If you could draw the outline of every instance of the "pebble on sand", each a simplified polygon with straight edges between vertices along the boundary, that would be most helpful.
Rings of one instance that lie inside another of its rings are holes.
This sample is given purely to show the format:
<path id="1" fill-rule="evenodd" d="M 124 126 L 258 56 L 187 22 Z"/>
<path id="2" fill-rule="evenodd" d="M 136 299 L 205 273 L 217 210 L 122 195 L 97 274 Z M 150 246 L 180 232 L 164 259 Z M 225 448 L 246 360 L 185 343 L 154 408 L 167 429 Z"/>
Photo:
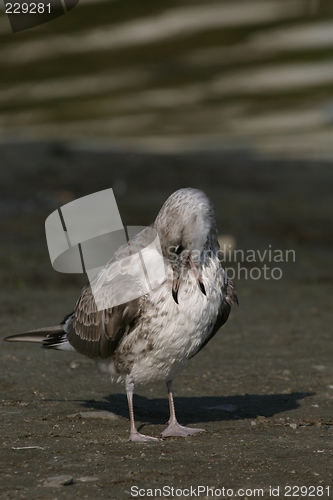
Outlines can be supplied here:
<path id="1" fill-rule="evenodd" d="M 43 486 L 52 487 L 58 487 L 65 486 L 73 484 L 73 477 L 69 475 L 62 475 L 58 476 L 50 477 L 44 480 L 43 485 Z"/>

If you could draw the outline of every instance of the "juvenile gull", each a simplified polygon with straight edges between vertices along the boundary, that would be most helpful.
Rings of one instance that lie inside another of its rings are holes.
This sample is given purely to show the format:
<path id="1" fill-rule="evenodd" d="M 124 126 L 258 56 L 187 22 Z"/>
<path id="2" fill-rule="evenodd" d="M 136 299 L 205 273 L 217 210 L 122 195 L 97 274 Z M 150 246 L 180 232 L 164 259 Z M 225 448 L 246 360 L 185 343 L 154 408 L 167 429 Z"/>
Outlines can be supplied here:
<path id="1" fill-rule="evenodd" d="M 168 426 L 160 435 L 164 438 L 170 436 L 187 436 L 204 430 L 185 427 L 179 424 L 176 418 L 172 389 L 172 381 L 185 367 L 188 361 L 200 351 L 228 319 L 231 305 L 238 301 L 233 282 L 227 278 L 217 255 L 219 249 L 214 206 L 205 193 L 197 189 L 185 188 L 174 192 L 164 204 L 152 225 L 158 236 L 166 270 L 165 280 L 150 292 L 125 303 L 103 310 L 98 310 L 90 285 L 84 286 L 73 313 L 66 316 L 59 326 L 44 328 L 9 337 L 4 340 L 15 341 L 42 342 L 42 347 L 64 350 L 73 350 L 92 358 L 101 358 L 108 361 L 112 381 L 125 381 L 130 419 L 130 440 L 138 443 L 157 439 L 139 433 L 135 424 L 133 406 L 133 392 L 135 385 L 161 380 L 166 381 L 170 411 Z M 99 279 L 106 278 L 110 275 L 115 259 L 127 258 L 129 245 L 123 245 L 116 253 L 99 275 Z M 137 249 L 145 248 L 145 239 L 140 232 L 130 244 Z"/>

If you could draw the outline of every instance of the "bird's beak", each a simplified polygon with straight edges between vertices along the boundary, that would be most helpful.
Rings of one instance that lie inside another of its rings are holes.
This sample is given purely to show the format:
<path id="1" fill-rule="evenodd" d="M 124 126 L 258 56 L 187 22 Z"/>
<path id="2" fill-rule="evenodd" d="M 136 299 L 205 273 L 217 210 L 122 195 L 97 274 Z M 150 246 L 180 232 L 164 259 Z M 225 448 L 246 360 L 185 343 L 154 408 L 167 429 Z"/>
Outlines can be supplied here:
<path id="1" fill-rule="evenodd" d="M 206 293 L 204 285 L 202 281 L 202 278 L 198 268 L 191 257 L 190 255 L 189 259 L 189 263 L 192 270 L 197 281 L 199 287 L 201 291 L 205 296 L 206 294 Z"/>
<path id="2" fill-rule="evenodd" d="M 201 291 L 205 296 L 207 294 L 206 293 L 204 285 L 202 281 L 202 278 L 197 266 L 191 257 L 190 256 L 188 261 L 190 265 L 192 272 L 193 272 L 199 287 Z M 174 272 L 174 276 L 172 286 L 172 294 L 173 298 L 177 304 L 179 304 L 178 299 L 178 292 L 180 284 L 180 279 L 178 273 Z"/>
<path id="3" fill-rule="evenodd" d="M 174 276 L 172 286 L 172 295 L 174 300 L 178 305 L 178 293 L 180 282 L 180 280 L 178 274 L 176 275 L 174 271 Z"/>

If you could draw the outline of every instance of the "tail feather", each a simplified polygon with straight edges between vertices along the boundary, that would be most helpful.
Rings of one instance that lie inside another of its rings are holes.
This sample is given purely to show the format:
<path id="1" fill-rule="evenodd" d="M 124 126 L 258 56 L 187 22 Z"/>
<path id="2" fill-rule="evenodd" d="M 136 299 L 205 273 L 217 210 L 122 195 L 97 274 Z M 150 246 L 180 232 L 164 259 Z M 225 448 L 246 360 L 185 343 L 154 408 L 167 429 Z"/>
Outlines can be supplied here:
<path id="1" fill-rule="evenodd" d="M 74 350 L 70 345 L 67 338 L 67 334 L 65 333 L 63 329 L 62 328 L 61 332 L 57 331 L 51 333 L 47 335 L 47 337 L 43 340 L 42 345 L 43 348 L 51 348 L 63 350 Z"/>
<path id="2" fill-rule="evenodd" d="M 34 330 L 29 331 L 19 334 L 9 336 L 3 339 L 4 341 L 13 342 L 24 342 L 39 343 L 41 344 L 47 339 L 51 336 L 53 337 L 60 337 L 66 335 L 61 325 L 57 325 L 59 326 L 46 327 Z"/>

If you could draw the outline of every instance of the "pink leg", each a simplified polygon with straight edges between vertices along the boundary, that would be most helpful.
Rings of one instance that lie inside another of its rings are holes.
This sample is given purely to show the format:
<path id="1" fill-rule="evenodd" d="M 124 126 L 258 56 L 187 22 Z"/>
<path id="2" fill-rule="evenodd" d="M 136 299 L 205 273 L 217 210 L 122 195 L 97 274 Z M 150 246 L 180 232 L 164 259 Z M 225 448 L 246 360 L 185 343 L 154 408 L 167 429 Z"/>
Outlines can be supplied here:
<path id="1" fill-rule="evenodd" d="M 165 437 L 178 436 L 184 437 L 192 435 L 198 432 L 203 432 L 206 430 L 199 428 L 190 428 L 183 426 L 179 424 L 176 418 L 174 403 L 172 391 L 172 381 L 168 381 L 167 384 L 169 402 L 170 412 L 170 418 L 168 422 L 168 427 L 163 431 L 161 435 L 164 439 Z"/>
<path id="2" fill-rule="evenodd" d="M 136 442 L 146 442 L 159 441 L 159 439 L 154 437 L 144 435 L 138 432 L 135 425 L 133 405 L 133 394 L 134 384 L 126 379 L 126 390 L 129 410 L 130 422 L 130 434 L 129 441 Z"/>

